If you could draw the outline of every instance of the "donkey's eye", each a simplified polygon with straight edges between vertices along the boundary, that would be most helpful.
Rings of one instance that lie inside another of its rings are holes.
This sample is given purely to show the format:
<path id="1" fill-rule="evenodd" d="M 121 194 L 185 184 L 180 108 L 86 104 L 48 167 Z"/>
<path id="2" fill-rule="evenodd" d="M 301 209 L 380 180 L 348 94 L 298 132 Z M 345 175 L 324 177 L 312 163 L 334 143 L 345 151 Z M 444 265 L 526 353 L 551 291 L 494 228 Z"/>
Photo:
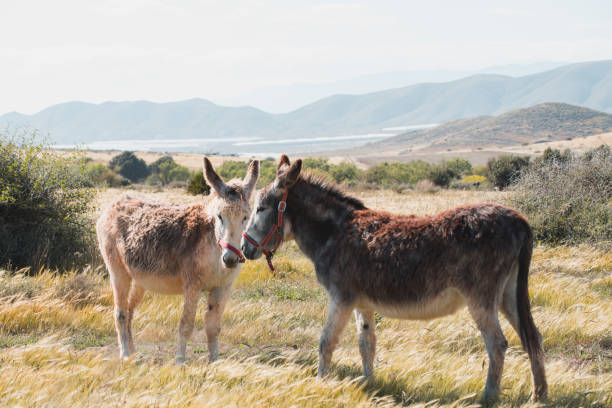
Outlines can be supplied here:
<path id="1" fill-rule="evenodd" d="M 258 207 L 256 212 L 259 213 L 264 211 L 266 209 L 263 207 Z"/>
<path id="2" fill-rule="evenodd" d="M 221 223 L 223 224 L 223 219 L 221 215 L 217 215 L 218 218 Z"/>
<path id="3" fill-rule="evenodd" d="M 247 221 L 247 217 L 244 217 L 242 222 L 245 223 Z"/>

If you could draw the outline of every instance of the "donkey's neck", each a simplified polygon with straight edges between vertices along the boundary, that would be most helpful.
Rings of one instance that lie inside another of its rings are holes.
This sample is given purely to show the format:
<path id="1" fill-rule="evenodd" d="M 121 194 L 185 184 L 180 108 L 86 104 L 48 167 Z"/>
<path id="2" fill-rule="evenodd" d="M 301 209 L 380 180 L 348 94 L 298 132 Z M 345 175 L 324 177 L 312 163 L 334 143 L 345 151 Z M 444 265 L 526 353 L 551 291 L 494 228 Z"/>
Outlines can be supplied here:
<path id="1" fill-rule="evenodd" d="M 299 247 L 313 262 L 319 248 L 328 244 L 330 240 L 341 230 L 354 211 L 366 208 L 359 200 L 345 195 L 334 186 L 330 186 L 320 182 L 301 178 L 290 190 L 287 201 L 287 216 L 290 222 L 293 235 Z"/>

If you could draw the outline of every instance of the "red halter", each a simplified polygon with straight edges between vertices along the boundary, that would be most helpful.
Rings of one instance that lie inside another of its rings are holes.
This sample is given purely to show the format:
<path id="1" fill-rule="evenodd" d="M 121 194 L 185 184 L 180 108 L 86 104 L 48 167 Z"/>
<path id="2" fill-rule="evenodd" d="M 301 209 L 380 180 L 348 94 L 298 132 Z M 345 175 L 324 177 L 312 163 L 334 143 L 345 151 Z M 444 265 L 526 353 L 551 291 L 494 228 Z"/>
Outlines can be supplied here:
<path id="1" fill-rule="evenodd" d="M 242 235 L 249 243 L 255 247 L 262 247 L 262 252 L 266 257 L 267 262 L 269 267 L 271 271 L 275 270 L 272 262 L 272 258 L 282 242 L 281 239 L 282 237 L 281 230 L 283 223 L 283 215 L 286 210 L 287 203 L 286 202 L 288 194 L 288 191 L 284 193 L 284 194 L 281 200 L 278 205 L 278 218 L 277 223 L 273 225 L 271 229 L 264 239 L 260 245 L 258 242 L 247 235 L 244 231 Z M 270 240 L 273 235 L 276 231 L 277 243 L 273 250 L 269 251 L 263 248 Z"/>
<path id="2" fill-rule="evenodd" d="M 228 242 L 224 241 L 220 238 L 217 241 L 217 246 L 218 244 L 219 248 L 223 248 L 227 249 L 231 251 L 238 256 L 239 260 L 239 263 L 243 263 L 247 260 L 246 259 L 240 250 L 236 248 Z"/>
<path id="3" fill-rule="evenodd" d="M 220 248 L 225 248 L 233 252 L 237 255 L 239 259 L 239 263 L 243 263 L 247 260 L 246 259 L 240 250 L 231 245 L 229 242 L 224 241 L 220 239 L 218 239 L 217 244 Z"/>

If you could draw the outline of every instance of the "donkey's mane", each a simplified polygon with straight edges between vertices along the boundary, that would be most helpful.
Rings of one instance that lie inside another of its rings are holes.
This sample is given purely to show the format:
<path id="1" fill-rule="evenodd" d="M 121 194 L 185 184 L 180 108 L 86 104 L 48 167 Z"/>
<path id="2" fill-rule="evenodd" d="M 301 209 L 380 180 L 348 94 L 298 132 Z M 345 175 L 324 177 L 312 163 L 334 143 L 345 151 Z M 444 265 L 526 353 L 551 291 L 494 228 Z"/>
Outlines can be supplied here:
<path id="1" fill-rule="evenodd" d="M 362 210 L 367 208 L 362 201 L 354 197 L 348 195 L 343 191 L 334 183 L 328 181 L 322 177 L 308 172 L 300 176 L 300 180 L 310 187 L 318 191 L 337 202 L 352 207 L 351 210 Z"/>

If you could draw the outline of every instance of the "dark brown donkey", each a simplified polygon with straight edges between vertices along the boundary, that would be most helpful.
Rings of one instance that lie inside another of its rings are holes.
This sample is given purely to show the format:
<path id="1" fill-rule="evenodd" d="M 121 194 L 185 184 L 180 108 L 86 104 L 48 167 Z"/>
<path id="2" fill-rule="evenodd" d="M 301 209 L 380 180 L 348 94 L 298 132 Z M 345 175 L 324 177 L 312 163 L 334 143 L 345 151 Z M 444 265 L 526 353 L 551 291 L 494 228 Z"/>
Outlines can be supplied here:
<path id="1" fill-rule="evenodd" d="M 376 338 L 374 311 L 390 317 L 406 319 L 430 319 L 450 314 L 466 305 L 482 334 L 489 357 L 489 367 L 483 399 L 489 401 L 498 397 L 507 342 L 499 325 L 498 310 L 502 311 L 518 334 L 530 358 L 536 399 L 545 398 L 547 390 L 541 338 L 531 315 L 528 294 L 528 275 L 533 243 L 532 232 L 525 218 L 514 209 L 495 204 L 483 204 L 463 206 L 431 216 L 398 215 L 368 209 L 361 202 L 310 176 L 300 176 L 301 159 L 291 165 L 287 156 L 282 156 L 274 182 L 259 192 L 241 246 L 247 259 L 257 259 L 264 250 L 271 251 L 285 238 L 293 237 L 301 250 L 313 261 L 318 281 L 325 287 L 330 301 L 327 320 L 320 339 L 318 376 L 326 376 L 340 334 L 354 309 L 359 331 L 359 348 L 362 358 L 364 376 L 372 377 Z M 279 207 L 284 213 L 284 223 L 265 245 L 260 244 L 279 221 Z"/>

